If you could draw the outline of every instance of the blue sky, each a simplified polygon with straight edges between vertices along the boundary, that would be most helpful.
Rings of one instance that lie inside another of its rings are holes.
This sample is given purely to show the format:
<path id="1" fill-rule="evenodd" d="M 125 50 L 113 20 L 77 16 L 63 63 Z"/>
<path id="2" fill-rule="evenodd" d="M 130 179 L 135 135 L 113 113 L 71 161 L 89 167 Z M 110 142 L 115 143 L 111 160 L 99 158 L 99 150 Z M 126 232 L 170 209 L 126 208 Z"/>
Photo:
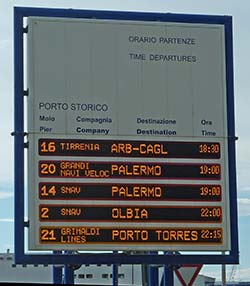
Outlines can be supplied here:
<path id="1" fill-rule="evenodd" d="M 72 0 L 68 1 L 58 0 L 38 0 L 34 1 L 24 0 L 0 0 L 0 52 L 1 56 L 0 73 L 0 86 L 1 102 L 0 107 L 1 137 L 0 160 L 1 164 L 0 173 L 0 252 L 4 252 L 8 248 L 13 252 L 13 221 L 14 213 L 13 209 L 14 205 L 13 200 L 13 138 L 9 135 L 13 130 L 13 40 L 13 6 L 48 7 L 106 10 L 163 12 L 193 14 L 222 15 L 229 15 L 233 16 L 234 41 L 234 69 L 236 130 L 236 134 L 239 138 L 237 145 L 237 174 L 239 218 L 240 258 L 240 264 L 237 268 L 235 279 L 243 281 L 246 280 L 250 281 L 250 249 L 249 245 L 250 225 L 250 185 L 249 181 L 250 163 L 250 141 L 249 120 L 248 121 L 250 101 L 249 89 L 250 39 L 249 35 L 250 25 L 249 19 L 250 5 L 250 1 L 244 0 L 156 0 L 113 0 Z M 220 266 L 207 266 L 203 268 L 202 273 L 211 275 L 220 278 Z M 229 275 L 232 266 L 227 266 Z"/>

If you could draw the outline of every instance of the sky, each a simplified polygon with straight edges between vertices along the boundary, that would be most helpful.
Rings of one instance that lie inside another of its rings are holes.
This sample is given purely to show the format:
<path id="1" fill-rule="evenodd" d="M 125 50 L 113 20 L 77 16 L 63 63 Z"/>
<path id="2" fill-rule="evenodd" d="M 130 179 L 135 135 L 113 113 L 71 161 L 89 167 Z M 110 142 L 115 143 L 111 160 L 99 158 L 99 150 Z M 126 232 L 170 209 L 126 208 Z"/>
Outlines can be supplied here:
<path id="1" fill-rule="evenodd" d="M 38 0 L 34 1 L 24 0 L 0 0 L 0 94 L 1 98 L 0 111 L 0 123 L 1 137 L 0 160 L 1 164 L 0 173 L 0 252 L 4 252 L 8 249 L 13 252 L 14 248 L 13 243 L 14 210 L 13 172 L 14 168 L 13 149 L 13 137 L 10 135 L 14 127 L 13 88 L 13 6 L 84 9 L 101 10 L 153 12 L 216 15 L 229 15 L 233 17 L 234 75 L 235 113 L 235 118 L 236 136 L 239 138 L 236 145 L 238 202 L 239 220 L 240 264 L 234 268 L 235 272 L 234 279 L 240 281 L 250 281 L 250 249 L 249 245 L 250 225 L 250 184 L 249 180 L 250 164 L 250 154 L 249 109 L 250 105 L 249 86 L 250 82 L 249 77 L 249 68 L 250 60 L 249 56 L 250 44 L 249 30 L 250 30 L 249 16 L 250 8 L 250 1 L 246 0 L 156 0 L 113 0 L 72 0 L 68 1 L 58 0 Z M 204 266 L 201 273 L 215 277 L 220 280 L 221 270 L 220 266 Z M 226 267 L 228 276 L 233 273 L 231 265 Z"/>

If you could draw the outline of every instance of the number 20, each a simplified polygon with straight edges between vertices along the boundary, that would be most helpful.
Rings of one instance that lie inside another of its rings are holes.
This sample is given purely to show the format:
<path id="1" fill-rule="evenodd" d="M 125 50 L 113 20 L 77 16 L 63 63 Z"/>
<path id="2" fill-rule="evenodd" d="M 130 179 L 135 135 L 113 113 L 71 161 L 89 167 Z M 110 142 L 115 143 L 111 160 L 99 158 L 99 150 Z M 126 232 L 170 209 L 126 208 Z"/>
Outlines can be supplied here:
<path id="1" fill-rule="evenodd" d="M 50 164 L 46 163 L 42 163 L 41 166 L 41 174 L 47 175 L 48 174 L 55 174 L 56 172 L 56 165 L 51 163 Z"/>

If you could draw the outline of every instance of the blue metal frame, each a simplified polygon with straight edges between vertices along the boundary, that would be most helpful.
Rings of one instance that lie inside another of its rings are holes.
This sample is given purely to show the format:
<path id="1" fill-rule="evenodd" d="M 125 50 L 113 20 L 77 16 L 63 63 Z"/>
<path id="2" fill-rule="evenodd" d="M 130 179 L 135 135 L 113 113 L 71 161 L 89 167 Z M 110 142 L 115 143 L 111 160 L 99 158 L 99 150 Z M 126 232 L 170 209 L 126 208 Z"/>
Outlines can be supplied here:
<path id="1" fill-rule="evenodd" d="M 233 61 L 232 38 L 232 17 L 225 16 L 190 15 L 182 14 L 127 12 L 62 9 L 32 8 L 28 7 L 14 7 L 14 14 L 14 106 L 15 110 L 14 127 L 14 152 L 15 168 L 14 172 L 15 200 L 15 263 L 21 263 L 32 264 L 36 263 L 47 264 L 82 264 L 168 264 L 176 265 L 183 264 L 234 264 L 239 263 L 238 231 L 237 218 L 236 177 L 235 150 L 234 107 L 233 84 Z M 119 20 L 177 22 L 190 23 L 219 24 L 225 26 L 226 60 L 226 76 L 228 127 L 228 134 L 229 138 L 228 142 L 230 193 L 231 227 L 231 234 L 232 248 L 229 254 L 199 254 L 191 255 L 185 254 L 181 255 L 147 254 L 139 254 L 129 255 L 125 253 L 91 253 L 69 254 L 58 253 L 44 254 L 29 254 L 25 253 L 24 230 L 25 226 L 24 215 L 24 149 L 25 145 L 24 141 L 25 137 L 24 128 L 24 105 L 23 101 L 24 85 L 24 74 L 23 69 L 24 65 L 23 52 L 23 19 L 30 16 L 48 17 L 81 18 L 110 19 Z"/>

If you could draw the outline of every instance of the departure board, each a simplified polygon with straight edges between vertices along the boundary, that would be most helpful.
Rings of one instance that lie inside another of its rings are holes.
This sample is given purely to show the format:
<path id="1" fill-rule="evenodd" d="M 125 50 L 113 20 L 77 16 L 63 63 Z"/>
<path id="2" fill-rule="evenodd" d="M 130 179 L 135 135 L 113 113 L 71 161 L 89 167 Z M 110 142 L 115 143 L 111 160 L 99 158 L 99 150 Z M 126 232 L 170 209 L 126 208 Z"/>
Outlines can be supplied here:
<path id="1" fill-rule="evenodd" d="M 224 25 L 191 23 L 111 20 L 28 17 L 29 30 L 27 35 L 28 59 L 27 72 L 29 95 L 27 99 L 28 145 L 28 192 L 29 250 L 82 250 L 223 251 L 231 250 L 230 224 L 228 135 L 225 34 Z"/>

